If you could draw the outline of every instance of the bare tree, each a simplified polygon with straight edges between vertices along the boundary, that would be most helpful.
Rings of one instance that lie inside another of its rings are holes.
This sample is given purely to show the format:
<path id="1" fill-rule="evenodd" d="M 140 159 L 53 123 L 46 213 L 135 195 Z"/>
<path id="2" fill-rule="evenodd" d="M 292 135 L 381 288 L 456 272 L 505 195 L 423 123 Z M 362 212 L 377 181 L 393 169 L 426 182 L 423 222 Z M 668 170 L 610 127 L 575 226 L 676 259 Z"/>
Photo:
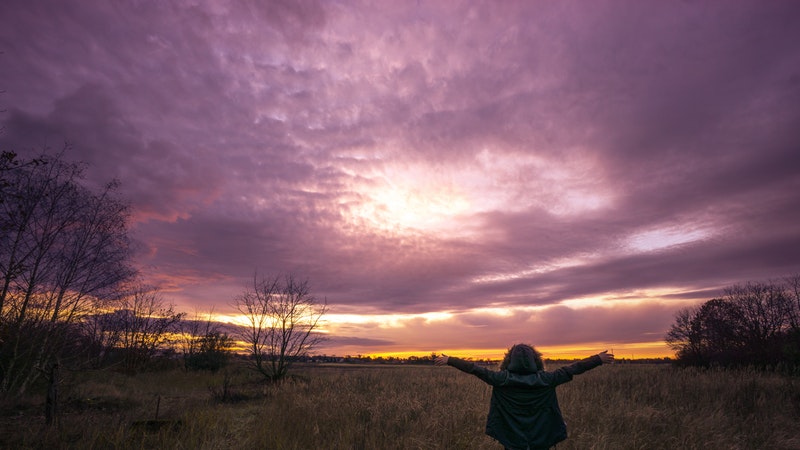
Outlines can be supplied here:
<path id="1" fill-rule="evenodd" d="M 747 350 L 750 354 L 748 358 L 754 362 L 770 362 L 780 360 L 782 350 L 784 334 L 789 329 L 791 306 L 791 300 L 782 284 L 771 282 L 749 282 L 743 285 L 738 284 L 725 289 L 726 300 L 737 307 L 738 314 L 736 319 L 741 325 L 740 333 L 747 341 Z"/>
<path id="2" fill-rule="evenodd" d="M 80 335 L 79 353 L 85 355 L 84 362 L 88 366 L 96 369 L 101 367 L 108 361 L 108 357 L 113 353 L 114 349 L 119 347 L 121 330 L 117 322 L 117 318 L 112 308 L 116 306 L 114 303 L 98 301 L 93 309 L 94 313 L 85 315 L 79 323 Z"/>
<path id="3" fill-rule="evenodd" d="M 796 330 L 796 287 L 791 278 L 785 282 L 752 282 L 730 286 L 724 290 L 725 294 L 722 298 L 713 299 L 696 308 L 683 309 L 676 314 L 675 321 L 665 338 L 668 345 L 676 352 L 679 362 L 691 365 L 755 365 L 764 367 L 774 365 L 789 366 L 800 363 L 800 337 Z"/>
<path id="4" fill-rule="evenodd" d="M 179 332 L 178 325 L 185 314 L 175 312 L 174 305 L 167 303 L 156 289 L 139 284 L 134 286 L 128 295 L 123 298 L 120 309 L 114 312 L 114 321 L 119 334 L 119 347 L 123 354 L 123 365 L 127 371 L 136 371 L 142 368 L 161 350 L 170 342 L 171 334 Z"/>
<path id="5" fill-rule="evenodd" d="M 786 293 L 790 300 L 790 325 L 796 336 L 800 339 L 800 274 L 795 274 L 785 278 L 784 282 L 786 286 Z"/>
<path id="6" fill-rule="evenodd" d="M 696 318 L 698 314 L 698 308 L 694 307 L 686 307 L 677 311 L 675 315 L 675 321 L 665 336 L 665 340 L 667 344 L 672 350 L 676 352 L 678 359 L 682 361 L 696 363 L 703 353 L 703 345 L 701 335 L 697 329 L 698 325 Z"/>
<path id="7" fill-rule="evenodd" d="M 253 368 L 273 382 L 279 382 L 286 376 L 291 365 L 298 357 L 308 354 L 322 341 L 322 335 L 315 331 L 321 318 L 327 310 L 327 302 L 318 303 L 315 297 L 311 295 L 308 281 L 298 281 L 292 276 L 269 278 L 259 278 L 254 274 L 253 286 L 234 299 L 234 305 L 244 316 L 247 322 L 241 333 L 241 339 L 247 344 Z"/>
<path id="8" fill-rule="evenodd" d="M 195 310 L 194 317 L 185 319 L 181 322 L 180 329 L 180 342 L 184 360 L 184 368 L 188 370 L 188 361 L 199 350 L 199 337 L 216 330 L 218 328 L 211 319 L 211 315 L 213 311 L 206 314 L 204 319 L 199 310 Z"/>
<path id="9" fill-rule="evenodd" d="M 4 201 L 0 203 L 0 343 L 0 392 L 23 392 L 41 373 L 40 369 L 56 358 L 73 334 L 67 332 L 71 325 L 90 312 L 95 299 L 113 297 L 118 287 L 133 276 L 134 271 L 129 264 L 129 245 L 127 237 L 128 206 L 114 196 L 118 185 L 112 182 L 99 194 L 82 186 L 83 166 L 66 162 L 59 155 L 45 155 L 34 160 L 9 164 L 4 175 Z"/>
<path id="10" fill-rule="evenodd" d="M 197 310 L 193 319 L 182 321 L 181 330 L 181 345 L 183 353 L 184 365 L 184 370 L 206 370 L 217 371 L 226 365 L 235 341 L 227 333 L 223 332 L 221 324 L 212 319 L 213 310 L 203 318 Z"/>

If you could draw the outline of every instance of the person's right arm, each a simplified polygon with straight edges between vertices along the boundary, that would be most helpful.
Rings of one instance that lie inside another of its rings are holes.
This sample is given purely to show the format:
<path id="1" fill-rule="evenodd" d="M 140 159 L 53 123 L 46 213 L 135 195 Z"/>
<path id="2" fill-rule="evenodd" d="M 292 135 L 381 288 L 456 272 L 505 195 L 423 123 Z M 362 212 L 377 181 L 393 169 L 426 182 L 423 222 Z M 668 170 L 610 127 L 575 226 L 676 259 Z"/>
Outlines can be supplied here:
<path id="1" fill-rule="evenodd" d="M 458 369 L 463 372 L 471 374 L 492 385 L 497 384 L 503 376 L 503 372 L 496 372 L 475 364 L 469 361 L 463 360 L 459 358 L 444 355 L 437 357 L 434 361 L 436 365 L 449 365 Z"/>
<path id="2" fill-rule="evenodd" d="M 435 365 L 439 366 L 448 365 L 452 366 L 464 372 L 468 373 L 472 373 L 475 367 L 476 367 L 474 363 L 467 361 L 454 357 L 450 357 L 446 355 L 438 356 L 434 361 Z"/>

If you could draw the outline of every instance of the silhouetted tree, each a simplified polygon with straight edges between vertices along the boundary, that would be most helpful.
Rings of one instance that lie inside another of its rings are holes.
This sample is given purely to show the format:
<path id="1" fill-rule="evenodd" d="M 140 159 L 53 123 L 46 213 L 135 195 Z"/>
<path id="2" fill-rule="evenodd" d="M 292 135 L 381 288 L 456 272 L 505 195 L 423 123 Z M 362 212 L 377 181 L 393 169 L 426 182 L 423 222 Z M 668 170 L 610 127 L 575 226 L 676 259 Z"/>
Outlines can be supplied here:
<path id="1" fill-rule="evenodd" d="M 189 355 L 186 364 L 187 368 L 191 370 L 207 370 L 215 372 L 227 365 L 234 342 L 226 333 L 222 333 L 218 331 L 213 331 L 197 338 L 197 347 L 195 351 Z"/>
<path id="2" fill-rule="evenodd" d="M 675 351 L 678 363 L 690 365 L 757 365 L 761 366 L 795 364 L 800 363 L 800 341 L 796 333 L 797 303 L 796 299 L 797 286 L 790 283 L 795 277 L 783 282 L 752 282 L 734 285 L 725 289 L 724 297 L 710 300 L 699 307 L 683 309 L 677 312 L 674 323 L 665 337 L 667 344 Z"/>
<path id="3" fill-rule="evenodd" d="M 790 307 L 789 320 L 789 324 L 793 331 L 800 333 L 800 274 L 794 274 L 796 275 L 789 276 L 784 279 L 784 283 L 786 287 L 786 294 L 789 299 Z"/>
<path id="4" fill-rule="evenodd" d="M 124 368 L 129 371 L 137 371 L 142 369 L 158 352 L 166 349 L 171 343 L 171 335 L 180 331 L 178 326 L 184 314 L 175 312 L 174 305 L 167 303 L 161 296 L 158 290 L 142 285 L 135 285 L 128 295 L 124 297 L 120 305 L 121 309 L 115 311 L 112 317 L 113 326 L 119 334 L 119 347 L 122 352 Z"/>
<path id="5" fill-rule="evenodd" d="M 791 306 L 791 300 L 786 291 L 786 286 L 775 282 L 768 283 L 760 282 L 750 282 L 743 285 L 735 285 L 726 289 L 725 294 L 726 301 L 731 304 L 736 305 L 740 327 L 739 331 L 745 343 L 744 350 L 747 361 L 751 363 L 762 364 L 773 364 L 781 361 L 783 343 L 790 325 Z"/>
<path id="6" fill-rule="evenodd" d="M 184 361 L 184 369 L 189 370 L 205 370 L 216 371 L 226 366 L 234 345 L 234 340 L 226 333 L 221 330 L 221 325 L 213 320 L 210 312 L 204 321 L 197 312 L 193 320 L 184 320 L 181 327 L 182 333 L 182 346 Z"/>
<path id="7" fill-rule="evenodd" d="M 800 367 L 800 273 L 784 278 L 784 283 L 786 287 L 786 293 L 790 300 L 791 308 L 790 306 L 789 325 L 790 329 L 788 339 L 788 343 L 785 347 L 784 354 L 788 363 L 792 364 L 796 367 Z"/>
<path id="8" fill-rule="evenodd" d="M 0 332 L 0 393 L 21 393 L 41 375 L 41 368 L 53 362 L 68 342 L 65 332 L 85 315 L 90 314 L 94 300 L 114 297 L 120 285 L 130 279 L 135 273 L 129 263 L 129 245 L 127 235 L 128 206 L 116 197 L 117 183 L 109 183 L 100 193 L 87 189 L 80 182 L 83 177 L 83 167 L 79 164 L 65 162 L 60 155 L 44 155 L 33 160 L 19 161 L 14 156 L 4 169 L 3 201 L 0 205 Z"/>
<path id="9" fill-rule="evenodd" d="M 122 293 L 120 299 L 95 299 L 92 309 L 93 313 L 85 315 L 78 324 L 80 336 L 80 344 L 75 353 L 83 357 L 82 364 L 92 368 L 98 369 L 108 364 L 118 362 L 113 360 L 114 355 L 119 356 L 121 346 L 120 342 L 123 327 L 120 318 L 119 309 L 126 307 L 121 300 L 128 294 Z"/>
<path id="10" fill-rule="evenodd" d="M 678 354 L 678 359 L 685 363 L 694 365 L 729 364 L 734 362 L 745 347 L 741 333 L 740 314 L 736 305 L 721 299 L 712 299 L 698 308 L 688 308 L 678 312 L 675 323 L 671 328 L 666 337 L 667 342 Z"/>
<path id="11" fill-rule="evenodd" d="M 257 275 L 253 278 L 253 286 L 234 299 L 234 306 L 246 317 L 247 325 L 242 327 L 241 338 L 247 345 L 251 358 L 252 367 L 271 381 L 278 382 L 286 376 L 291 365 L 298 357 L 306 355 L 322 340 L 322 336 L 314 332 L 327 309 L 327 302 L 320 303 L 311 295 L 307 281 L 298 281 L 292 276 L 259 279 Z"/>

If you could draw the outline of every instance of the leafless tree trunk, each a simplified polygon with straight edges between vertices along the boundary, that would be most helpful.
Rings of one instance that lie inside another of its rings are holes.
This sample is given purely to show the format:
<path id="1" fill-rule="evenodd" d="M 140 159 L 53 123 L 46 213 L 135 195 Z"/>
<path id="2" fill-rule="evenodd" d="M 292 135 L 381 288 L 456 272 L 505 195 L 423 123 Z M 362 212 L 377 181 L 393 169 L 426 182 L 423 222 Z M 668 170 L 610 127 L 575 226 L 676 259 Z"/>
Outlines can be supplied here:
<path id="1" fill-rule="evenodd" d="M 318 303 L 310 292 L 308 281 L 298 281 L 292 276 L 259 279 L 257 275 L 253 278 L 253 287 L 234 299 L 234 306 L 245 316 L 247 323 L 241 334 L 241 338 L 248 346 L 253 368 L 273 382 L 278 382 L 286 376 L 291 365 L 298 357 L 308 354 L 322 341 L 322 335 L 315 332 L 321 318 L 327 310 L 327 302 Z"/>
<path id="2" fill-rule="evenodd" d="M 45 409 L 46 424 L 49 426 L 53 425 L 57 423 L 59 406 L 59 386 L 60 380 L 58 367 L 58 363 L 53 363 L 50 368 L 48 376 L 47 375 L 48 386 Z"/>

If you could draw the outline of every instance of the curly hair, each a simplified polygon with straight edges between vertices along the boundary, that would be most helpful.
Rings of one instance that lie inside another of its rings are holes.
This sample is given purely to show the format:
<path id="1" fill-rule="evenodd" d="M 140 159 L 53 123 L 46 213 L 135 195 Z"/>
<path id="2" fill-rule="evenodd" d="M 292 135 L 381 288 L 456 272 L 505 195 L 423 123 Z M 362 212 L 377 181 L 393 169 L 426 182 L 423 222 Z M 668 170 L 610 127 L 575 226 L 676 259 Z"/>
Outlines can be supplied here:
<path id="1" fill-rule="evenodd" d="M 532 346 L 527 344 L 520 343 L 512 346 L 505 354 L 504 358 L 500 366 L 500 370 L 507 370 L 513 360 L 525 360 L 532 361 L 535 365 L 535 370 L 544 370 L 544 366 L 541 353 Z"/>

